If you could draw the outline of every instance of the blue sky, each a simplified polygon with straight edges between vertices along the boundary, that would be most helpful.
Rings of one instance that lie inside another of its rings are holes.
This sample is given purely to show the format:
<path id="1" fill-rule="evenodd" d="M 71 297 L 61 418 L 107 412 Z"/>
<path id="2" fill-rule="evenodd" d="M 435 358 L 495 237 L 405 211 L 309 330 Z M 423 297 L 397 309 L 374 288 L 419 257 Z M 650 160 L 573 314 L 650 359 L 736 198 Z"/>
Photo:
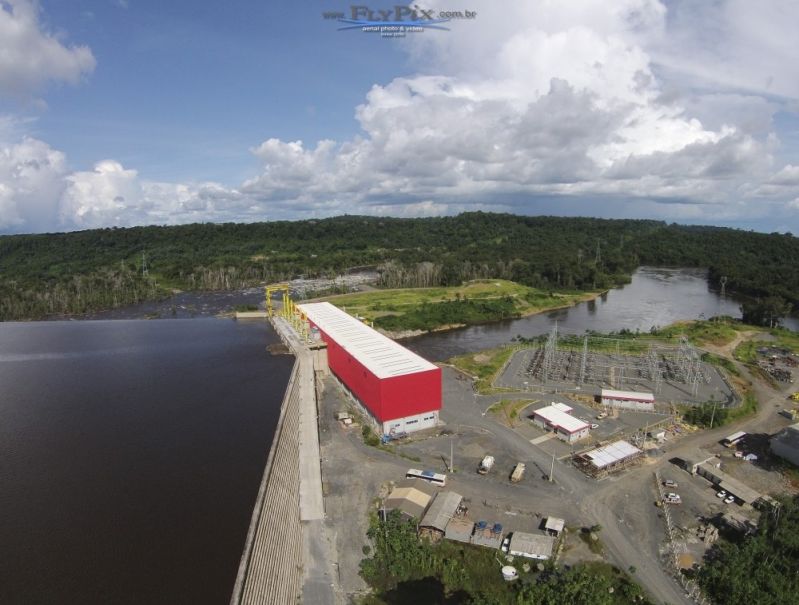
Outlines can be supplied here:
<path id="1" fill-rule="evenodd" d="M 56 86 L 45 95 L 49 110 L 37 114 L 36 133 L 59 149 L 67 149 L 76 168 L 89 169 L 98 158 L 112 157 L 158 180 L 210 179 L 235 184 L 254 173 L 257 166 L 248 149 L 271 137 L 312 141 L 321 138 L 345 138 L 357 131 L 354 109 L 371 85 L 395 74 L 406 60 L 395 44 L 375 44 L 364 36 L 337 33 L 335 24 L 320 18 L 328 2 L 204 2 L 176 0 L 165 2 L 134 0 L 127 2 L 71 0 L 42 2 L 44 20 L 52 30 L 63 30 L 71 42 L 89 45 L 98 64 L 83 86 Z"/>
<path id="2" fill-rule="evenodd" d="M 799 49 L 793 27 L 799 20 L 799 4 L 788 0 L 696 2 L 645 0 L 501 3 L 429 0 L 425 10 L 474 10 L 476 18 L 451 20 L 448 31 L 428 31 L 392 40 L 359 31 L 337 31 L 337 24 L 322 18 L 323 11 L 350 11 L 348 2 L 153 2 L 142 0 L 0 0 L 0 233 L 208 221 L 293 219 L 357 213 L 402 216 L 442 215 L 469 210 L 643 218 L 799 233 L 799 85 L 793 65 Z"/>

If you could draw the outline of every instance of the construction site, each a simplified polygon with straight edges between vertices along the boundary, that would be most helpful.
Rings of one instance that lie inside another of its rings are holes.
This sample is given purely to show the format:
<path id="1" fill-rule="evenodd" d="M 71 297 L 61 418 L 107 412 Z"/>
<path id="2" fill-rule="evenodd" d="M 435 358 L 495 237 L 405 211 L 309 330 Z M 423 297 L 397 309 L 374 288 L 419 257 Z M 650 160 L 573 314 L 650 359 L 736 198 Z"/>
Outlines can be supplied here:
<path id="1" fill-rule="evenodd" d="M 514 355 L 496 382 L 496 386 L 525 390 L 567 391 L 597 393 L 602 389 L 652 392 L 659 403 L 687 404 L 691 405 L 714 401 L 725 407 L 738 405 L 734 391 L 716 367 L 702 361 L 700 352 L 683 336 L 675 344 L 642 339 L 625 339 L 591 335 L 577 336 L 559 334 L 556 324 L 544 341 L 522 349 Z"/>

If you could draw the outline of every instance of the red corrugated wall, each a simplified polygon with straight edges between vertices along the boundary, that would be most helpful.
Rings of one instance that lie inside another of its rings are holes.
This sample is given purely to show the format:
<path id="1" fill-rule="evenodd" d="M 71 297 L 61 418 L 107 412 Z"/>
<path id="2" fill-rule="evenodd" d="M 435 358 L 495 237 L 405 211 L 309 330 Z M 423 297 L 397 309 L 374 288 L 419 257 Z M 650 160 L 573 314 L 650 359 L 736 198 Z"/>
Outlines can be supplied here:
<path id="1" fill-rule="evenodd" d="M 380 379 L 320 329 L 321 337 L 327 345 L 328 363 L 331 371 L 367 406 L 379 422 L 442 409 L 441 368 L 435 368 L 428 371 L 390 378 Z"/>
<path id="2" fill-rule="evenodd" d="M 435 368 L 428 371 L 383 379 L 381 383 L 381 390 L 384 420 L 389 420 L 442 409 L 442 380 L 440 368 Z"/>

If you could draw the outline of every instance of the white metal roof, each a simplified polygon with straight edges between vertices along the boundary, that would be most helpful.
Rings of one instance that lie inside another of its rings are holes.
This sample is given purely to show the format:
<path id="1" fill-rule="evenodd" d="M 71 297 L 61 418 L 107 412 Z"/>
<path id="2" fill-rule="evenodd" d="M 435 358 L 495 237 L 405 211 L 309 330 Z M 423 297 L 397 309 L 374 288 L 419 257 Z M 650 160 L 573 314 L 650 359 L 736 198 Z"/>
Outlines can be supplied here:
<path id="1" fill-rule="evenodd" d="M 641 452 L 640 450 L 624 440 L 620 440 L 605 446 L 587 452 L 583 455 L 591 460 L 593 465 L 597 468 L 603 468 L 610 465 Z"/>
<path id="2" fill-rule="evenodd" d="M 573 408 L 563 403 L 559 403 L 553 402 L 551 406 L 552 407 L 561 411 L 565 413 L 570 413 L 573 409 Z"/>
<path id="3" fill-rule="evenodd" d="M 636 392 L 602 389 L 601 394 L 602 398 L 642 401 L 652 402 L 656 401 L 652 393 L 642 392 Z"/>
<path id="4" fill-rule="evenodd" d="M 317 326 L 379 378 L 388 378 L 436 369 L 435 365 L 383 335 L 347 313 L 327 302 L 296 305 L 300 310 Z"/>
<path id="5" fill-rule="evenodd" d="M 742 431 L 738 431 L 726 437 L 725 441 L 733 442 L 741 439 L 747 435 L 747 433 Z"/>
<path id="6" fill-rule="evenodd" d="M 585 429 L 591 425 L 563 411 L 554 405 L 551 405 L 534 411 L 534 415 L 541 417 L 554 427 L 561 428 L 569 433 L 573 433 Z"/>
<path id="7" fill-rule="evenodd" d="M 554 543 L 554 538 L 547 535 L 514 531 L 511 535 L 509 546 L 509 553 L 518 556 L 524 556 L 536 558 L 548 558 L 551 556 Z"/>

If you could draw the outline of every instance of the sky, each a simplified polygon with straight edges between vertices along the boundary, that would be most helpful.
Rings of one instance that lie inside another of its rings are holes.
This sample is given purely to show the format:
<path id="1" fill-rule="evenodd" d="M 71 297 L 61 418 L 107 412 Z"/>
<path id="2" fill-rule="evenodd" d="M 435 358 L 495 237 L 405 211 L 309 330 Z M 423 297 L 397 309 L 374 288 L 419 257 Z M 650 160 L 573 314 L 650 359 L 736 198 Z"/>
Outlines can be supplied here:
<path id="1" fill-rule="evenodd" d="M 799 232 L 799 78 L 797 74 L 799 4 L 793 0 L 633 0 L 421 1 L 411 4 L 420 19 L 450 11 L 475 13 L 469 18 L 453 18 L 442 26 L 393 38 L 342 26 L 325 11 L 369 19 L 410 6 L 386 2 L 290 1 L 0 0 L 0 233 L 52 232 L 116 226 L 297 219 L 356 214 L 409 217 L 448 215 L 470 210 L 611 218 L 649 218 L 681 223 L 723 225 L 760 231 Z"/>

